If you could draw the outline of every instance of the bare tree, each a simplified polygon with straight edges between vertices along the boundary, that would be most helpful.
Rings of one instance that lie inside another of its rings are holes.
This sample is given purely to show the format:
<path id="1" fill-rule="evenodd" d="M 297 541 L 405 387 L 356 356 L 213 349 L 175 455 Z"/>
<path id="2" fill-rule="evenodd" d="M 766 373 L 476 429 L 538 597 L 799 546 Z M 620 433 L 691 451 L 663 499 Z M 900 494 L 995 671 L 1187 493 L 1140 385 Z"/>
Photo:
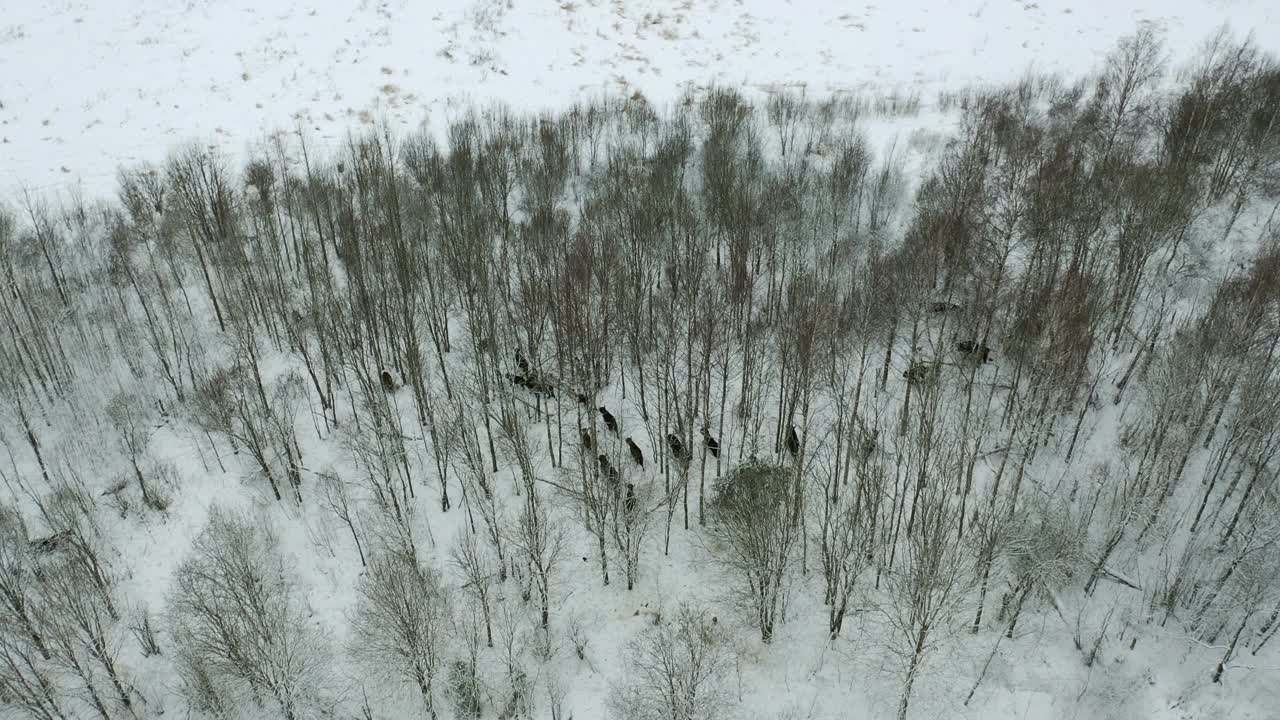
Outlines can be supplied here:
<path id="1" fill-rule="evenodd" d="M 1280 541 L 1280 533 L 1273 519 L 1267 518 L 1254 527 L 1247 537 L 1237 541 L 1237 548 L 1228 564 L 1219 575 L 1208 602 L 1223 596 L 1229 603 L 1222 613 L 1219 629 L 1209 636 L 1209 641 L 1214 643 L 1218 632 L 1235 622 L 1235 628 L 1226 647 L 1211 676 L 1213 683 L 1219 683 L 1244 634 L 1264 607 L 1278 600 L 1277 583 L 1280 579 L 1280 561 L 1275 550 Z"/>
<path id="2" fill-rule="evenodd" d="M 1050 604 L 1061 611 L 1055 595 L 1083 565 L 1084 529 L 1070 507 L 1064 504 L 1042 504 L 1024 508 L 1019 517 L 1005 520 L 999 513 L 988 523 L 979 523 L 978 557 L 980 564 L 988 553 L 999 552 L 1007 566 L 1011 587 L 1002 604 L 1000 617 L 1005 624 L 963 704 L 968 704 L 982 681 L 1003 639 L 1012 639 L 1015 627 L 1028 599 L 1037 596 L 1047 598 Z M 976 633 L 980 619 L 979 615 L 972 628 Z M 1084 651 L 1077 635 L 1077 647 Z M 1093 661 L 1086 653 L 1086 665 Z"/>
<path id="3" fill-rule="evenodd" d="M 1107 55 L 1090 101 L 1091 109 L 1097 123 L 1096 136 L 1092 139 L 1098 146 L 1099 157 L 1105 161 L 1119 148 L 1126 154 L 1141 139 L 1153 119 L 1153 91 L 1162 74 L 1164 62 L 1161 40 L 1154 28 L 1144 27 L 1134 34 L 1121 39 L 1113 50 Z"/>
<path id="4" fill-rule="evenodd" d="M 256 349 L 245 349 L 242 355 L 244 362 L 234 368 L 216 371 L 199 387 L 193 408 L 198 423 L 204 428 L 225 434 L 237 446 L 245 449 L 270 486 L 275 500 L 283 499 L 281 479 L 288 480 L 294 499 L 301 500 L 300 481 L 301 459 L 293 432 L 293 414 L 296 410 L 300 380 L 296 375 L 289 375 L 274 387 L 269 400 L 261 374 Z M 256 347 L 256 337 L 244 336 L 244 348 Z"/>
<path id="5" fill-rule="evenodd" d="M 26 526 L 18 512 L 7 505 L 0 505 L 0 618 L 4 619 L 3 625 L 12 633 L 20 633 L 24 643 L 29 641 L 33 650 L 48 660 L 48 652 L 38 627 L 34 609 L 32 605 L 32 594 L 35 584 L 31 571 L 29 553 L 29 538 Z"/>
<path id="6" fill-rule="evenodd" d="M 446 691 L 454 710 L 456 717 L 477 720 L 483 712 L 485 688 L 480 675 L 479 656 L 480 652 L 479 625 L 478 619 L 472 606 L 471 612 L 462 614 L 453 624 L 454 636 L 460 640 L 466 657 L 450 662 L 446 685 Z"/>
<path id="7" fill-rule="evenodd" d="M 62 720 L 67 717 L 66 701 L 58 697 L 59 689 L 48 665 L 47 659 L 42 659 L 34 647 L 7 628 L 0 630 L 0 697 L 8 707 L 17 709 L 38 720 Z"/>
<path id="8" fill-rule="evenodd" d="M 877 530 L 885 486 L 885 469 L 880 463 L 862 462 L 854 473 L 854 486 L 850 489 L 841 488 L 845 481 L 836 474 L 836 468 L 819 469 L 824 500 L 818 520 L 819 530 L 817 540 L 820 564 L 824 578 L 824 602 L 828 607 L 828 632 L 833 639 L 838 636 L 855 587 L 863 572 L 873 563 Z"/>
<path id="9" fill-rule="evenodd" d="M 382 518 L 386 520 L 396 535 L 411 539 L 414 533 L 414 526 L 411 520 L 416 513 L 407 447 L 395 413 L 382 397 L 373 377 L 364 377 L 359 384 L 366 412 L 361 420 L 344 425 L 340 441 L 360 472 L 369 497 Z"/>
<path id="10" fill-rule="evenodd" d="M 347 527 L 351 534 L 360 558 L 362 567 L 367 566 L 366 558 L 359 534 L 356 527 L 359 515 L 358 507 L 352 497 L 348 484 L 332 472 L 320 473 L 319 481 L 321 492 L 321 496 L 325 505 L 335 517 Z"/>
<path id="11" fill-rule="evenodd" d="M 520 515 L 510 541 L 520 552 L 531 574 L 540 604 L 540 626 L 545 632 L 549 627 L 551 607 L 551 577 L 562 555 L 564 546 L 564 534 L 562 528 L 549 516 L 549 507 L 536 491 L 526 492 Z"/>
<path id="12" fill-rule="evenodd" d="M 610 532 L 615 548 L 621 557 L 628 590 L 633 590 L 639 577 L 640 560 L 646 536 L 652 522 L 653 515 L 660 503 L 670 505 L 670 498 L 655 498 L 656 484 L 648 483 L 625 483 L 625 491 L 622 486 L 618 487 L 610 503 L 611 511 Z"/>
<path id="13" fill-rule="evenodd" d="M 714 554 L 736 578 L 743 598 L 751 609 L 754 622 L 760 628 L 762 642 L 771 642 L 784 591 L 784 582 L 794 546 L 802 531 L 794 516 L 798 501 L 792 467 L 766 464 L 749 464 L 737 467 L 715 484 L 715 497 L 710 504 L 709 533 L 716 542 L 712 548 Z"/>
<path id="14" fill-rule="evenodd" d="M 114 619 L 118 617 L 112 586 L 113 576 L 109 569 L 108 560 L 114 553 L 98 524 L 94 500 L 77 471 L 69 465 L 55 473 L 56 484 L 51 492 L 37 500 L 40 514 L 50 530 L 63 559 L 76 567 L 81 581 L 86 582 L 96 591 L 108 614 Z"/>
<path id="15" fill-rule="evenodd" d="M 40 610 L 41 601 L 36 595 L 37 586 L 26 528 L 20 515 L 7 505 L 0 505 L 0 696 L 5 704 L 22 710 L 32 717 L 42 720 L 54 720 L 66 717 L 66 699 L 60 698 L 61 692 L 51 666 L 52 656 Z"/>
<path id="16" fill-rule="evenodd" d="M 708 618 L 707 613 L 684 604 L 666 622 L 648 626 L 627 645 L 627 667 L 623 687 L 613 689 L 610 703 L 616 715 L 624 720 L 710 720 L 725 716 L 730 705 L 726 684 L 730 661 L 733 652 L 728 635 L 722 631 L 715 618 Z"/>
<path id="17" fill-rule="evenodd" d="M 473 531 L 477 528 L 473 513 L 479 513 L 485 537 L 492 546 L 497 562 L 497 577 L 499 582 L 504 582 L 508 575 L 508 555 L 506 533 L 506 513 L 501 495 L 494 490 L 493 483 L 484 461 L 477 433 L 474 429 L 478 424 L 469 420 L 470 416 L 465 405 L 460 404 L 456 409 L 454 424 L 458 429 L 459 461 L 464 494 L 464 501 L 467 505 Z"/>
<path id="18" fill-rule="evenodd" d="M 518 549 L 535 585 L 540 605 L 540 625 L 544 632 L 548 629 L 550 620 L 551 576 L 561 556 L 564 545 L 564 532 L 550 512 L 550 508 L 540 492 L 533 451 L 523 420 L 508 396 L 498 420 L 504 448 L 516 461 L 522 486 L 522 504 L 515 528 L 511 529 L 509 542 Z"/>
<path id="19" fill-rule="evenodd" d="M 137 701 L 141 699 L 126 675 L 119 659 L 119 647 L 123 637 L 119 626 L 99 594 L 94 591 L 92 581 L 82 575 L 83 569 L 72 563 L 55 562 L 41 569 L 41 581 L 44 636 L 52 652 L 55 664 L 67 669 L 79 680 L 96 711 L 106 720 L 108 702 L 121 708 L 131 717 L 139 718 Z M 104 679 L 109 684 L 111 696 L 97 686 Z"/>
<path id="20" fill-rule="evenodd" d="M 452 547 L 450 554 L 451 563 L 463 579 L 462 590 L 471 597 L 480 607 L 485 629 L 486 645 L 493 648 L 492 613 L 492 587 L 498 576 L 491 558 L 479 541 L 475 533 L 463 530 Z"/>
<path id="21" fill-rule="evenodd" d="M 270 700 L 287 720 L 303 717 L 322 691 L 329 655 L 326 638 L 308 617 L 301 590 L 286 570 L 274 533 L 251 519 L 214 507 L 189 556 L 176 569 L 168 601 L 168 622 L 174 645 L 183 649 L 178 659 L 188 698 L 211 697 L 228 708 Z"/>
<path id="22" fill-rule="evenodd" d="M 144 503 L 154 509 L 162 509 L 160 498 L 153 494 L 147 483 L 142 470 L 153 421 L 142 398 L 122 392 L 112 399 L 107 408 L 107 415 L 118 434 L 119 444 L 128 459 Z"/>
<path id="23" fill-rule="evenodd" d="M 917 493 L 912 511 L 913 521 L 907 533 L 902 567 L 891 575 L 891 599 L 884 610 L 892 626 L 906 664 L 902 693 L 897 712 L 897 720 L 905 720 L 913 688 L 925 659 L 936 644 L 936 635 L 944 631 L 966 589 L 963 551 L 954 536 L 956 520 L 949 493 L 931 478 L 928 487 Z"/>
<path id="24" fill-rule="evenodd" d="M 434 685 L 442 654 L 445 628 L 449 618 L 448 598 L 435 571 L 422 565 L 412 554 L 397 548 L 389 548 L 375 556 L 358 588 L 358 600 L 351 626 L 351 653 L 372 673 L 396 682 L 408 683 L 420 692 L 426 712 L 433 720 L 438 717 Z"/>
<path id="25" fill-rule="evenodd" d="M 221 280 L 216 265 L 220 249 L 229 242 L 236 231 L 233 210 L 234 204 L 228 174 L 219 159 L 192 146 L 171 158 L 166 169 L 167 178 L 188 231 L 188 235 L 197 258 L 204 285 L 218 321 L 220 330 L 227 330 L 223 307 L 214 284 L 215 279 Z"/>

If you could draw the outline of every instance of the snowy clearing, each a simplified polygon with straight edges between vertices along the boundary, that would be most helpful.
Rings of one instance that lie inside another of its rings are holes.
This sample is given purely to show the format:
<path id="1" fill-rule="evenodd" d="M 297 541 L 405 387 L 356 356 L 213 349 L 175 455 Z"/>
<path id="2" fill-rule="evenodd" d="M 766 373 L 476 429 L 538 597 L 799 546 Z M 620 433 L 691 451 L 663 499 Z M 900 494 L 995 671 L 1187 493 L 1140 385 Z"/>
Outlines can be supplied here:
<path id="1" fill-rule="evenodd" d="M 271 132 L 306 129 L 322 147 L 339 146 L 349 131 L 383 118 L 403 132 L 430 121 L 440 127 L 466 105 L 500 101 L 522 110 L 561 109 L 573 100 L 640 91 L 658 104 L 674 100 L 686 87 L 719 83 L 750 88 L 807 86 L 813 94 L 853 89 L 919 95 L 927 106 L 939 90 L 1013 80 L 1027 70 L 1078 73 L 1089 70 L 1115 41 L 1145 23 L 1161 30 L 1172 56 L 1186 59 L 1212 28 L 1225 24 L 1238 33 L 1254 32 L 1261 42 L 1280 37 L 1280 7 L 1265 0 L 1176 3 L 1146 0 L 1024 2 L 1019 0 L 941 3 L 932 0 L 855 4 L 800 0 L 686 1 L 411 2 L 407 0 L 319 3 L 283 1 L 131 0 L 25 2 L 10 0 L 0 20 L 0 191 L 83 188 L 94 195 L 112 191 L 118 165 L 160 160 L 171 147 L 192 140 L 238 155 Z"/>

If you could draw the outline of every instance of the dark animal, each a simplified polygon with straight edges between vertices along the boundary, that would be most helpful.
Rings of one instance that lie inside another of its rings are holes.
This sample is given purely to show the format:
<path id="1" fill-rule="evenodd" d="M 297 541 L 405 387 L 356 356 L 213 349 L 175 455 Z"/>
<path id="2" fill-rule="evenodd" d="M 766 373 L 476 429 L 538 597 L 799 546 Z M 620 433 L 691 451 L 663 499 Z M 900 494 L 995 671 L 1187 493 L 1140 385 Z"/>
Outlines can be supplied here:
<path id="1" fill-rule="evenodd" d="M 591 399 L 586 395 L 582 393 L 577 393 L 576 399 L 579 404 L 588 405 Z"/>
<path id="2" fill-rule="evenodd" d="M 644 467 L 644 457 L 641 450 L 629 436 L 625 440 L 633 460 L 636 464 L 642 468 Z"/>
<path id="3" fill-rule="evenodd" d="M 704 425 L 702 429 L 702 434 L 705 447 L 712 457 L 718 458 L 720 450 L 718 440 L 711 435 L 708 427 Z"/>
<path id="4" fill-rule="evenodd" d="M 526 387 L 535 393 L 544 395 L 551 397 L 555 397 L 554 386 L 550 380 L 541 377 L 537 375 L 532 375 L 526 378 L 525 383 Z"/>
<path id="5" fill-rule="evenodd" d="M 985 363 L 990 361 L 990 349 L 987 345 L 979 343 L 975 341 L 962 341 L 955 343 L 955 350 L 975 363 Z"/>
<path id="6" fill-rule="evenodd" d="M 604 406 L 600 406 L 598 409 L 605 425 L 608 430 L 616 435 L 618 432 L 618 425 L 615 418 Z"/>
<path id="7" fill-rule="evenodd" d="M 877 448 L 876 442 L 873 436 L 868 435 L 864 435 L 861 445 L 862 458 L 864 461 L 870 458 Z"/>
<path id="8" fill-rule="evenodd" d="M 388 370 L 382 370 L 380 376 L 381 384 L 385 392 L 389 393 L 395 391 L 397 387 L 396 377 Z"/>
<path id="9" fill-rule="evenodd" d="M 36 539 L 29 542 L 29 547 L 33 553 L 40 555 L 54 553 L 66 549 L 70 547 L 74 538 L 72 532 L 68 530 L 60 532 L 48 537 Z"/>
<path id="10" fill-rule="evenodd" d="M 579 430 L 583 446 L 587 450 L 592 450 L 594 445 L 591 432 L 587 429 L 583 428 Z"/>
<path id="11" fill-rule="evenodd" d="M 507 374 L 507 379 L 517 386 L 520 387 L 527 387 L 527 380 L 523 375 Z"/>
<path id="12" fill-rule="evenodd" d="M 519 367 L 523 374 L 529 374 L 531 369 L 530 365 L 527 359 L 519 349 L 516 349 L 515 356 L 517 366 Z"/>
<path id="13" fill-rule="evenodd" d="M 903 376 L 909 384 L 925 384 L 933 382 L 937 379 L 939 371 L 939 367 L 936 363 L 930 362 L 919 361 L 913 363 L 907 370 L 903 372 Z"/>
<path id="14" fill-rule="evenodd" d="M 635 512 L 638 502 L 635 492 L 635 488 L 634 484 L 628 483 L 627 486 L 626 496 L 624 502 L 624 509 L 627 515 L 631 515 Z"/>
<path id="15" fill-rule="evenodd" d="M 683 464 L 687 464 L 689 460 L 689 455 L 682 441 L 678 435 L 672 433 L 667 435 L 667 443 L 673 457 L 679 462 Z"/>
<path id="16" fill-rule="evenodd" d="M 961 309 L 961 306 L 950 302 L 932 302 L 929 307 L 930 311 L 936 313 L 943 313 L 956 311 Z"/>
<path id="17" fill-rule="evenodd" d="M 616 468 L 614 468 L 605 454 L 598 455 L 598 462 L 601 473 L 605 475 L 616 491 L 619 480 L 619 474 Z"/>
<path id="18" fill-rule="evenodd" d="M 800 447 L 800 440 L 796 429 L 794 425 L 789 425 L 785 441 L 786 448 L 793 457 L 797 455 Z"/>

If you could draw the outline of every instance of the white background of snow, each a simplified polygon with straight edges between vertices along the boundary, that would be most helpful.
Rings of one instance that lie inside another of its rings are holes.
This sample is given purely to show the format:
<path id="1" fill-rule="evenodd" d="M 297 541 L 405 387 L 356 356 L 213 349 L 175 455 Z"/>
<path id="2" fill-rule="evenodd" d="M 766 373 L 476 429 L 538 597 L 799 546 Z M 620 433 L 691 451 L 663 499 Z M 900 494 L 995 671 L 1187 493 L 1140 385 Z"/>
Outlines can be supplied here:
<path id="1" fill-rule="evenodd" d="M 883 90 L 920 87 L 929 102 L 938 88 L 1015 78 L 1028 68 L 1077 73 L 1090 69 L 1116 40 L 1147 21 L 1162 29 L 1172 56 L 1185 59 L 1213 28 L 1227 22 L 1238 34 L 1253 31 L 1265 47 L 1280 37 L 1280 4 L 1266 0 L 1179 2 L 1172 0 L 1108 0 L 1089 2 L 1009 0 L 838 2 L 830 0 L 633 0 L 472 0 L 327 2 L 280 0 L 2 0 L 0 18 L 0 192 L 11 197 L 15 189 L 65 189 L 78 183 L 95 194 L 112 191 L 118 164 L 160 160 L 173 145 L 193 139 L 237 153 L 270 131 L 306 128 L 319 144 L 337 143 L 362 120 L 387 118 L 395 128 L 413 129 L 426 119 L 447 117 L 458 102 L 500 100 L 522 109 L 561 107 L 578 97 L 639 89 L 653 100 L 671 100 L 688 84 L 805 84 L 815 92 L 871 86 Z"/>
<path id="2" fill-rule="evenodd" d="M 304 128 L 319 145 L 338 145 L 347 131 L 383 117 L 404 131 L 446 118 L 470 101 L 502 100 L 519 109 L 559 108 L 577 98 L 638 89 L 657 101 L 671 101 L 688 85 L 714 81 L 747 86 L 805 83 L 815 92 L 866 87 L 883 91 L 919 88 L 928 103 L 938 89 L 1014 79 L 1028 68 L 1084 73 L 1121 37 L 1145 20 L 1158 23 L 1172 56 L 1184 61 L 1218 24 L 1253 32 L 1272 51 L 1280 34 L 1280 10 L 1266 2 L 1179 4 L 1149 0 L 1125 0 L 1092 4 L 997 2 L 937 3 L 918 0 L 875 6 L 793 2 L 579 2 L 338 4 L 271 2 L 2 2 L 0 19 L 0 198 L 27 187 L 45 194 L 81 186 L 92 196 L 111 193 L 118 164 L 161 160 L 170 147 L 193 139 L 238 155 L 272 130 Z M 574 680 L 567 704 L 579 720 L 605 717 L 602 700 L 621 669 L 619 648 L 643 623 L 632 611 L 647 600 L 699 597 L 746 640 L 740 679 L 745 717 L 879 718 L 892 715 L 901 677 L 888 648 L 860 640 L 885 637 L 875 612 L 849 617 L 841 642 L 831 648 L 823 641 L 825 616 L 814 588 L 798 586 L 774 647 L 762 648 L 726 607 L 685 535 L 674 532 L 670 559 L 660 556 L 661 522 L 656 522 L 642 563 L 640 588 L 601 591 L 592 549 L 574 529 L 556 589 L 558 627 L 574 616 L 591 632 L 590 667 L 561 667 Z M 1280 696 L 1267 678 L 1280 677 L 1274 651 L 1256 667 L 1234 669 L 1223 688 L 1207 685 L 1208 662 L 1218 654 L 1177 637 L 1143 642 L 1119 664 L 1085 672 L 1062 626 L 1026 628 L 1035 647 L 1006 644 L 970 708 L 958 705 L 995 639 L 989 630 L 975 643 L 961 638 L 933 659 L 912 700 L 912 717 L 1025 718 L 1275 718 Z M 239 472 L 204 473 L 190 440 L 164 428 L 153 438 L 150 453 L 183 466 L 184 483 L 167 518 L 119 525 L 114 540 L 126 565 L 122 591 L 159 611 L 173 569 L 213 503 L 268 507 L 305 584 L 315 616 L 340 648 L 358 565 L 345 531 L 324 526 L 315 507 L 299 510 L 270 502 L 257 483 L 241 481 Z M 130 660 L 142 686 L 176 712 L 181 707 L 163 658 Z M 430 490 L 420 502 L 443 556 L 461 513 L 440 517 Z M 311 436 L 304 448 L 309 466 L 325 467 L 334 451 Z M 316 552 L 315 535 L 331 534 L 334 557 Z M 1168 707 L 1188 691 L 1196 700 L 1183 708 Z M 1087 682 L 1091 692 L 1085 703 L 1069 703 Z M 926 115 L 902 127 L 947 121 Z M 1094 443 L 1109 443 L 1105 419 Z M 1041 612 L 1035 622 L 1058 622 Z"/>

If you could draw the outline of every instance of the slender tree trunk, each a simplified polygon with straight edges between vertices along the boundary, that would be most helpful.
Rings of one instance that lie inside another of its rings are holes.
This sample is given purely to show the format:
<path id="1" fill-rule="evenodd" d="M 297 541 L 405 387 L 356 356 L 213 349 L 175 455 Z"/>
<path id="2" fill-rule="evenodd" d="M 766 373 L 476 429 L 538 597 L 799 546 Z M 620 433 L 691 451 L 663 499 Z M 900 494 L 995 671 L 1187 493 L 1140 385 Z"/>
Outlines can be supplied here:
<path id="1" fill-rule="evenodd" d="M 923 655 L 923 646 L 927 631 L 921 628 L 918 632 L 916 646 L 910 659 L 907 673 L 904 682 L 902 695 L 898 707 L 897 720 L 906 720 L 910 698 Z"/>
<path id="2" fill-rule="evenodd" d="M 1220 683 L 1226 665 L 1230 660 L 1241 635 L 1245 629 L 1252 614 L 1252 608 L 1250 611 L 1246 612 L 1241 622 L 1233 636 L 1224 654 L 1217 664 L 1212 675 L 1212 683 Z"/>

